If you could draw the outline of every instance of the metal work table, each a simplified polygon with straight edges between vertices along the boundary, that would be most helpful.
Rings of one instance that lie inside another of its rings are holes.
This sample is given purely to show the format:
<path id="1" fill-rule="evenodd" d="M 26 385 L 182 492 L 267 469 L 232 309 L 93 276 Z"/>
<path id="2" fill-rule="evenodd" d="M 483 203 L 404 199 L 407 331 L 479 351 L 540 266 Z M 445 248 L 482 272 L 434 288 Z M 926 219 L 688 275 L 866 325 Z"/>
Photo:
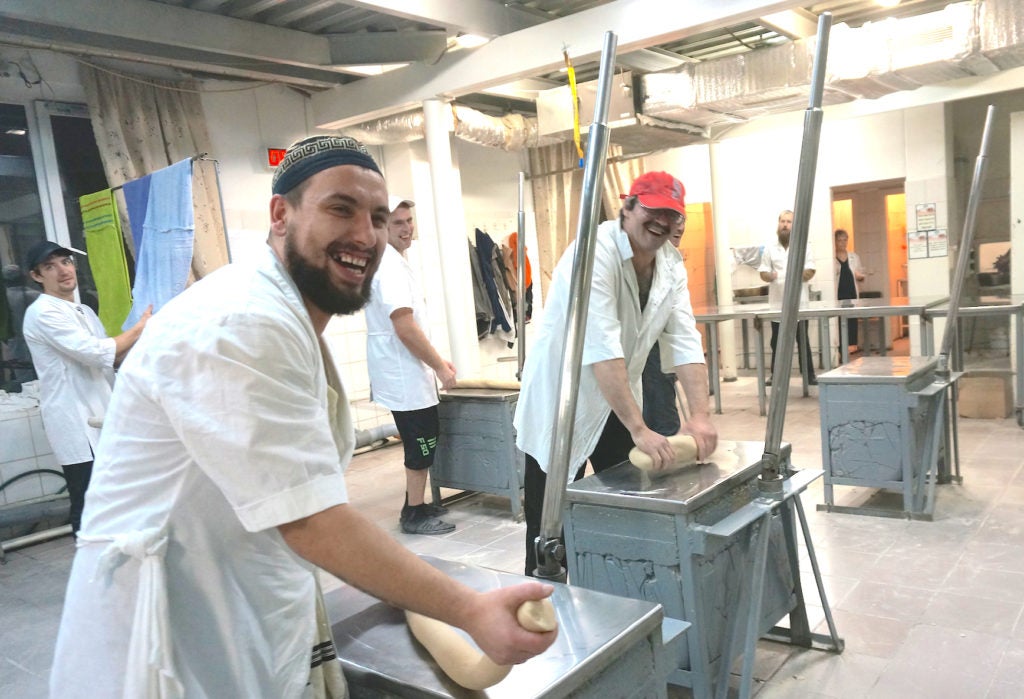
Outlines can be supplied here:
<path id="1" fill-rule="evenodd" d="M 666 649 L 677 643 L 689 624 L 663 617 L 662 607 L 652 602 L 633 600 L 556 583 L 552 599 L 559 625 L 559 635 L 551 649 L 523 664 L 515 666 L 502 682 L 484 691 L 469 691 L 452 682 L 413 637 L 400 610 L 348 586 L 324 594 L 325 604 L 352 699 L 369 698 L 505 697 L 513 699 L 572 697 L 666 697 L 667 690 L 666 675 L 672 670 Z M 425 556 L 427 562 L 470 587 L 483 591 L 530 580 L 521 576 Z"/>
<path id="2" fill-rule="evenodd" d="M 569 578 L 573 585 L 663 604 L 666 615 L 692 623 L 675 658 L 675 669 L 668 682 L 692 688 L 695 698 L 711 697 L 728 685 L 728 672 L 740 653 L 754 655 L 753 642 L 762 635 L 811 648 L 812 644 L 800 580 L 794 512 L 799 509 L 799 494 L 822 474 L 820 470 L 792 471 L 778 500 L 760 501 L 757 482 L 764 442 L 721 442 L 710 463 L 654 477 L 626 463 L 568 485 L 565 537 Z M 757 631 L 748 648 L 740 649 L 743 626 L 753 624 Z M 782 463 L 789 474 L 790 446 L 782 445 Z M 774 626 L 789 614 L 791 629 Z M 758 567 L 756 555 L 768 556 Z"/>
<path id="3" fill-rule="evenodd" d="M 910 316 L 918 315 L 923 318 L 927 309 L 946 300 L 943 296 L 921 298 L 896 297 L 887 301 L 882 299 L 864 299 L 837 301 L 813 301 L 798 311 L 798 320 L 818 320 L 823 368 L 827 371 L 832 370 L 830 318 L 838 318 L 840 334 L 840 364 L 849 362 L 846 324 L 841 321 L 848 318 L 860 318 Z M 778 322 L 781 317 L 781 311 L 777 309 L 763 309 L 758 312 L 755 327 L 759 332 L 757 358 L 759 390 L 759 415 L 765 415 L 766 396 L 764 380 L 764 344 L 760 325 L 766 321 Z M 923 321 L 920 329 L 922 348 L 930 334 L 930 330 Z M 803 393 L 805 397 L 809 394 L 806 374 L 803 378 Z M 883 335 L 883 352 L 887 341 Z"/>
<path id="4" fill-rule="evenodd" d="M 1019 426 L 1024 427 L 1024 293 L 1004 296 L 984 296 L 978 299 L 966 299 L 957 312 L 960 317 L 973 317 L 1007 315 L 1012 319 L 1015 342 L 1014 366 L 1015 380 L 1014 402 L 1016 419 Z M 925 312 L 926 323 L 922 323 L 923 330 L 927 326 L 928 334 L 926 339 L 922 339 L 923 352 L 932 353 L 934 341 L 931 322 L 934 317 L 946 317 L 949 313 L 948 302 L 928 307 Z M 957 341 L 954 348 L 954 367 L 959 370 L 964 370 L 962 342 Z M 958 328 L 957 338 L 963 337 Z"/>
<path id="5" fill-rule="evenodd" d="M 750 304 L 719 306 L 710 305 L 692 308 L 696 322 L 704 324 L 707 333 L 709 349 L 708 354 L 708 365 L 709 379 L 714 397 L 715 413 L 722 414 L 718 324 L 723 321 L 734 320 L 740 320 L 743 324 L 745 338 L 746 332 L 746 320 L 755 320 L 758 310 L 768 309 L 766 304 Z"/>
<path id="6" fill-rule="evenodd" d="M 953 371 L 949 377 L 938 376 L 936 357 L 861 357 L 819 376 L 821 434 L 825 501 L 822 510 L 931 520 L 934 507 L 934 486 L 951 480 L 950 462 L 956 463 L 957 479 L 960 473 L 957 458 L 955 410 L 950 410 L 951 391 L 960 374 Z M 866 507 L 835 506 L 833 489 L 836 485 L 869 487 L 902 492 L 902 511 Z"/>
<path id="7" fill-rule="evenodd" d="M 513 419 L 520 391 L 512 389 L 458 388 L 440 392 L 439 408 L 440 431 L 434 464 L 429 468 L 433 502 L 441 502 L 440 488 L 444 487 L 467 491 L 494 493 L 509 498 L 512 514 L 517 521 L 522 519 L 521 492 L 525 467 L 524 455 L 516 449 Z"/>

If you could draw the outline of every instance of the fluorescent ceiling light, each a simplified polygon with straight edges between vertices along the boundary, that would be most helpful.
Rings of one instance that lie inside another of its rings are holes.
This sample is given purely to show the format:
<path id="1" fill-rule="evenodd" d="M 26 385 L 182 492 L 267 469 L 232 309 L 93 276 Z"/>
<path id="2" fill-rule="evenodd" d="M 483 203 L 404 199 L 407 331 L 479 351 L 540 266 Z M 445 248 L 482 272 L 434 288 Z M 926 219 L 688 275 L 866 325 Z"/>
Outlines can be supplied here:
<path id="1" fill-rule="evenodd" d="M 20 128 L 11 128 L 7 129 L 5 133 L 9 135 L 22 136 L 26 135 L 26 129 Z"/>
<path id="2" fill-rule="evenodd" d="M 490 39 L 486 37 L 474 34 L 467 33 L 458 35 L 455 39 L 455 43 L 459 48 L 468 49 L 475 48 L 483 45 L 489 43 Z"/>
<path id="3" fill-rule="evenodd" d="M 409 63 L 393 63 L 391 64 L 363 65 L 345 66 L 342 69 L 344 72 L 368 76 L 377 76 L 409 65 Z"/>

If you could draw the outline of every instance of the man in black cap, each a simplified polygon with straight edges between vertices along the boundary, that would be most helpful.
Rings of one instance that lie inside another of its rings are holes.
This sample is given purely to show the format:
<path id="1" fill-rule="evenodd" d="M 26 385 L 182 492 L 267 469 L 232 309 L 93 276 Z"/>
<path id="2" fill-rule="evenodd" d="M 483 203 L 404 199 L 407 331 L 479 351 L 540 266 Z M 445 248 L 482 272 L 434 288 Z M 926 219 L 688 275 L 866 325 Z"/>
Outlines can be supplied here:
<path id="1" fill-rule="evenodd" d="M 22 331 L 39 379 L 40 410 L 44 427 L 55 456 L 65 475 L 70 502 L 70 519 L 73 532 L 78 532 L 103 418 L 111 395 L 115 369 L 139 338 L 150 316 L 149 311 L 130 329 L 113 338 L 109 338 L 94 311 L 76 299 L 77 269 L 73 249 L 45 240 L 34 245 L 26 254 L 26 266 L 32 278 L 42 286 L 42 293 L 25 311 Z"/>
<path id="2" fill-rule="evenodd" d="M 151 696 L 156 685 L 176 696 L 239 697 L 341 696 L 344 689 L 317 583 L 316 566 L 388 602 L 462 627 L 498 663 L 519 663 L 549 647 L 555 633 L 531 633 L 519 627 L 514 613 L 523 601 L 548 596 L 552 586 L 527 584 L 481 593 L 455 582 L 399 545 L 349 504 L 343 472 L 353 455 L 354 435 L 348 402 L 322 335 L 332 315 L 352 313 L 363 306 L 387 239 L 388 199 L 382 172 L 362 145 L 350 138 L 317 135 L 291 146 L 275 173 L 269 207 L 270 231 L 265 253 L 250 265 L 231 264 L 200 280 L 161 309 L 122 368 L 106 420 L 78 550 L 70 578 L 51 679 L 52 697 Z"/>

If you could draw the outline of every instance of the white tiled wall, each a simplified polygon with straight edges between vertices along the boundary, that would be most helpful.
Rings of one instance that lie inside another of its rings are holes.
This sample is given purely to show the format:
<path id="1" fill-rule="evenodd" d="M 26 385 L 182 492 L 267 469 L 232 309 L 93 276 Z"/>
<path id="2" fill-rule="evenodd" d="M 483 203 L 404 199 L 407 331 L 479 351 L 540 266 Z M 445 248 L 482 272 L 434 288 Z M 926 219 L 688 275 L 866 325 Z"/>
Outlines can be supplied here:
<path id="1" fill-rule="evenodd" d="M 0 484 L 8 483 L 22 474 L 44 469 L 61 472 L 45 434 L 37 406 L 29 407 L 0 407 Z M 53 474 L 32 474 L 18 479 L 0 491 L 0 505 L 11 504 L 55 493 L 64 486 L 63 477 Z"/>

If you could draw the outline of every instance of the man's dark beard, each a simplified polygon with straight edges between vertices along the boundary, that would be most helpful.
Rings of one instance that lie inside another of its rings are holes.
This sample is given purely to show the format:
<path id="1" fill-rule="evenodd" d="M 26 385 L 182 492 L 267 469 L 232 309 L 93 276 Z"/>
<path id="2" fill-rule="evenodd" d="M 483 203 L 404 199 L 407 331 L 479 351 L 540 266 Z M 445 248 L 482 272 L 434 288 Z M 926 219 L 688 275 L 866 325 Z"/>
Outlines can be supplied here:
<path id="1" fill-rule="evenodd" d="M 344 315 L 353 313 L 363 308 L 369 300 L 371 289 L 372 272 L 365 280 L 359 292 L 353 292 L 333 287 L 326 271 L 310 266 L 295 247 L 292 236 L 285 238 L 285 260 L 289 273 L 302 295 L 324 312 L 333 315 Z M 368 261 L 368 268 L 375 270 L 376 259 Z"/>

